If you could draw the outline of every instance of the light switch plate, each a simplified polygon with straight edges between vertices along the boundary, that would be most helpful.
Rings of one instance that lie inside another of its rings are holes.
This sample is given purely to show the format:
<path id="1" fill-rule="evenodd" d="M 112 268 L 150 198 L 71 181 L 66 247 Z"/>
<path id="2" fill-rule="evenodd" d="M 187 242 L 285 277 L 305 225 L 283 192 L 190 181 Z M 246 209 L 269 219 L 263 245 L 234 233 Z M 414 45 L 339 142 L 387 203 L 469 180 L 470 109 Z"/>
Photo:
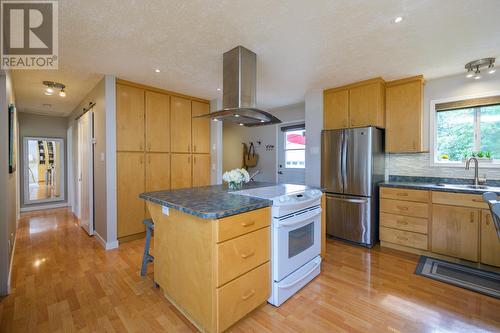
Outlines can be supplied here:
<path id="1" fill-rule="evenodd" d="M 169 207 L 165 206 L 162 206 L 162 214 L 169 216 Z"/>

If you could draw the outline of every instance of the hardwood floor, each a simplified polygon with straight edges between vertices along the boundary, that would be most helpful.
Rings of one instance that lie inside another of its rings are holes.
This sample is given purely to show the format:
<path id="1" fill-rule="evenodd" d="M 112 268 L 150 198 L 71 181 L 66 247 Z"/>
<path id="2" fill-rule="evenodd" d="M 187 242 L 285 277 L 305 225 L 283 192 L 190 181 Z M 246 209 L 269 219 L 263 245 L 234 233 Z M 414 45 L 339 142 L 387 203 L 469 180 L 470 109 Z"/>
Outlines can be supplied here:
<path id="1" fill-rule="evenodd" d="M 164 298 L 160 290 L 153 287 L 152 280 L 153 265 L 149 267 L 147 277 L 141 278 L 139 274 L 144 239 L 122 244 L 118 250 L 104 251 L 95 238 L 89 238 L 66 209 L 23 214 L 21 219 L 13 265 L 12 294 L 0 300 L 0 332 L 195 332 L 195 328 Z M 328 240 L 322 274 L 279 308 L 267 304 L 260 307 L 229 330 L 235 332 L 475 332 L 500 332 L 500 300 L 431 280 L 413 274 L 418 257 L 391 250 L 366 249 Z"/>

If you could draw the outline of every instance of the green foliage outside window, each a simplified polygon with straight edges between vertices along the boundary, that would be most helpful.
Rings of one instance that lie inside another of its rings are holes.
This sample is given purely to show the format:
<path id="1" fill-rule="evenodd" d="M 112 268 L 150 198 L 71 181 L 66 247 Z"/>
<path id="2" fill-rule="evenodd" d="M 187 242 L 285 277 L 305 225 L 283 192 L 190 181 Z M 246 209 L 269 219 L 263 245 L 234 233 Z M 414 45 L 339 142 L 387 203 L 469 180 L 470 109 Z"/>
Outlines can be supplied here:
<path id="1" fill-rule="evenodd" d="M 454 162 L 462 161 L 466 157 L 473 156 L 484 158 L 500 159 L 500 105 L 442 111 L 437 113 L 437 155 L 439 160 L 444 161 L 448 160 Z M 476 129 L 476 122 L 480 122 L 478 125 Z"/>

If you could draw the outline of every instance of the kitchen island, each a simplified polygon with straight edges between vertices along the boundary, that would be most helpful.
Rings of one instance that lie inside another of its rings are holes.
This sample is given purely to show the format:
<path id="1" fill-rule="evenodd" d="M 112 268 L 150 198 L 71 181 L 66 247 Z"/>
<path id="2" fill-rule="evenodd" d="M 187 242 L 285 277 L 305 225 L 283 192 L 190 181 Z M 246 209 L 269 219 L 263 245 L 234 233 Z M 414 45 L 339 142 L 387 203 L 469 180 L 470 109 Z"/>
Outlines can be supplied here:
<path id="1" fill-rule="evenodd" d="M 266 302 L 270 294 L 271 278 L 270 265 L 271 211 L 272 201 L 249 196 L 231 194 L 227 187 L 220 185 L 158 192 L 143 193 L 139 196 L 146 201 L 149 212 L 155 224 L 154 279 L 162 289 L 166 298 L 173 304 L 202 332 L 223 332 L 252 310 Z M 276 184 L 255 182 L 244 185 L 244 189 L 271 186 Z"/>

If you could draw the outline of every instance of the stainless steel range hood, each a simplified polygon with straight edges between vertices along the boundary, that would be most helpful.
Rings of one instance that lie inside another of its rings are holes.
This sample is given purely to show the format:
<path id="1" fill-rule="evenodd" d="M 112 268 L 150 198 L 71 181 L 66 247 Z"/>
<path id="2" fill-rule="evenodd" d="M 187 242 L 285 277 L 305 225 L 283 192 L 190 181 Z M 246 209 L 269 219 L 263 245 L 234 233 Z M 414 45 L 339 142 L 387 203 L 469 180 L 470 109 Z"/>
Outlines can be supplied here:
<path id="1" fill-rule="evenodd" d="M 241 46 L 239 46 L 223 54 L 223 109 L 212 113 L 195 117 L 195 118 L 206 117 L 219 121 L 230 122 L 249 127 L 281 123 L 280 120 L 269 113 L 256 108 L 256 54 Z"/>

